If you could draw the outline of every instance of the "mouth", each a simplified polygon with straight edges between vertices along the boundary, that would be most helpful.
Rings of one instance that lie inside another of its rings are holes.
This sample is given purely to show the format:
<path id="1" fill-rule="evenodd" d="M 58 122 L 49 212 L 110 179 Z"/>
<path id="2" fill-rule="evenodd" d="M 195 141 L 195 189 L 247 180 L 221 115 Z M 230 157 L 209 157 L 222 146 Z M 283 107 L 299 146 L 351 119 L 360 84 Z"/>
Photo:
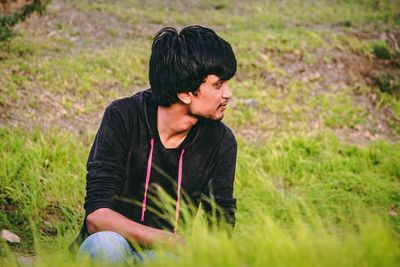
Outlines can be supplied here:
<path id="1" fill-rule="evenodd" d="M 226 109 L 227 105 L 227 103 L 222 103 L 224 104 L 220 104 L 219 107 L 223 109 Z"/>

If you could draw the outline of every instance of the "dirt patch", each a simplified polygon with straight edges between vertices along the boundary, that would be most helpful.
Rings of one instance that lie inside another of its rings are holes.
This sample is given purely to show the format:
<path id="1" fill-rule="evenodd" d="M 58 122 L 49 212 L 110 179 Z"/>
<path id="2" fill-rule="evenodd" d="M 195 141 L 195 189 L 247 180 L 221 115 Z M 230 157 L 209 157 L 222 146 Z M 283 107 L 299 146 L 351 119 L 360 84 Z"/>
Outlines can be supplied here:
<path id="1" fill-rule="evenodd" d="M 0 210 L 2 213 L 7 215 L 7 217 L 12 217 L 16 210 L 18 210 L 18 207 L 16 203 L 10 198 L 9 197 L 5 197 L 0 206 Z M 5 193 L 4 195 L 6 195 Z"/>
<path id="2" fill-rule="evenodd" d="M 42 17 L 34 16 L 30 17 L 23 23 L 18 24 L 15 28 L 16 32 L 22 33 L 27 40 L 32 40 L 40 45 L 45 43 L 46 49 L 40 49 L 38 57 L 49 58 L 66 57 L 88 51 L 99 51 L 112 47 L 117 47 L 137 38 L 147 38 L 159 29 L 159 25 L 153 24 L 147 24 L 143 28 L 101 9 L 88 11 L 84 11 L 76 5 L 80 2 L 72 1 L 53 0 Z M 30 81 L 17 88 L 15 97 L 11 98 L 7 97 L 8 101 L 0 105 L 0 124 L 6 127 L 11 126 L 29 128 L 37 127 L 44 128 L 59 127 L 68 131 L 83 132 L 89 132 L 97 129 L 105 107 L 116 98 L 115 93 L 121 97 L 130 95 L 138 91 L 137 87 L 129 89 L 124 88 L 118 83 L 108 84 L 98 84 L 97 87 L 106 89 L 113 92 L 114 97 L 91 95 L 84 97 L 77 97 L 69 92 L 57 93 L 42 89 L 35 81 L 35 74 L 27 74 L 23 72 L 19 73 Z M 87 112 L 85 99 L 97 99 L 98 106 Z M 65 108 L 65 100 L 70 103 Z M 5 75 L 12 70 L 5 70 Z"/>
<path id="3" fill-rule="evenodd" d="M 50 236 L 54 236 L 57 235 L 57 224 L 64 221 L 66 219 L 65 218 L 64 214 L 59 205 L 50 205 L 40 210 L 40 213 L 41 223 L 39 227 L 39 230 L 42 235 Z"/>
<path id="4" fill-rule="evenodd" d="M 85 133 L 91 132 L 98 128 L 104 111 L 107 105 L 113 101 L 116 97 L 101 97 L 89 94 L 85 97 L 77 97 L 71 93 L 64 93 L 62 94 L 51 92 L 40 87 L 29 87 L 31 88 L 17 91 L 18 97 L 13 101 L 11 101 L 0 107 L 0 124 L 3 126 L 22 127 L 29 129 L 37 127 L 44 129 L 49 129 L 56 127 L 72 132 Z M 103 86 L 109 90 L 116 92 L 122 97 L 134 94 L 141 89 L 134 87 L 128 92 L 118 84 L 104 84 Z M 92 98 L 96 98 L 97 106 L 88 111 L 86 107 L 86 100 Z M 67 109 L 63 104 L 63 100 L 69 103 Z"/>
<path id="5" fill-rule="evenodd" d="M 387 107 L 378 107 L 378 102 L 376 78 L 386 75 L 400 76 L 399 59 L 399 55 L 390 60 L 381 60 L 367 55 L 348 52 L 335 49 L 331 50 L 325 50 L 321 49 L 312 52 L 315 63 L 306 63 L 302 54 L 284 53 L 274 51 L 269 52 L 270 56 L 275 63 L 288 74 L 284 77 L 277 78 L 274 74 L 264 76 L 267 82 L 279 88 L 284 92 L 286 85 L 295 80 L 305 83 L 313 96 L 323 94 L 330 94 L 338 92 L 344 88 L 349 87 L 353 89 L 352 100 L 357 106 L 363 106 L 368 114 L 366 122 L 351 128 L 342 128 L 334 129 L 340 139 L 357 144 L 364 144 L 379 139 L 383 139 L 395 141 L 400 139 L 391 129 L 390 122 L 394 120 L 399 120 L 393 112 Z M 360 92 L 358 89 L 364 86 L 372 88 L 367 92 Z M 311 125 L 318 125 L 318 121 L 313 121 Z"/>
<path id="6" fill-rule="evenodd" d="M 376 87 L 376 78 L 388 73 L 394 76 L 400 76 L 399 69 L 400 63 L 398 56 L 390 60 L 381 60 L 359 53 L 346 50 L 320 48 L 311 52 L 314 61 L 308 64 L 304 54 L 276 51 L 262 51 L 287 74 L 284 78 L 261 71 L 260 75 L 267 85 L 271 85 L 285 94 L 286 86 L 293 80 L 301 81 L 309 86 L 312 96 L 337 92 L 348 86 L 355 89 L 352 97 L 355 104 L 364 106 L 368 113 L 367 121 L 361 125 L 356 125 L 352 128 L 343 128 L 335 129 L 339 137 L 354 143 L 362 143 L 378 139 L 396 140 L 397 136 L 392 133 L 389 123 L 393 118 L 393 113 L 386 107 L 377 108 L 378 97 L 373 91 L 358 93 L 357 88 L 364 85 Z M 31 38 L 40 42 L 45 41 L 49 48 L 43 52 L 43 57 L 64 57 L 84 51 L 99 50 L 119 46 L 136 38 L 144 38 L 150 42 L 151 37 L 160 29 L 161 25 L 150 21 L 139 13 L 136 21 L 125 18 L 101 8 L 86 11 L 75 1 L 53 0 L 43 17 L 34 16 L 16 27 L 17 31 L 23 32 L 27 39 Z M 62 95 L 47 91 L 35 85 L 34 80 L 29 88 L 18 88 L 16 99 L 0 106 L 0 123 L 5 126 L 14 126 L 50 128 L 56 126 L 70 131 L 85 132 L 95 130 L 98 126 L 105 106 L 116 98 L 106 97 L 99 99 L 97 107 L 87 113 L 84 99 L 66 93 Z M 342 25 L 309 25 L 305 27 L 324 30 L 329 29 L 340 31 L 362 40 L 384 40 L 395 52 L 400 39 L 400 30 L 382 33 L 354 28 L 344 30 Z M 274 134 L 275 127 L 283 127 L 280 115 L 269 112 L 267 108 L 260 107 L 263 111 L 262 119 L 267 129 L 262 129 L 257 125 L 237 129 L 238 135 L 247 140 L 261 141 Z M 130 95 L 141 88 L 125 89 L 119 84 L 101 84 L 97 86 L 115 89 L 121 97 Z M 321 122 L 316 118 L 308 125 L 296 125 L 295 121 L 288 123 L 295 128 L 303 128 L 311 132 L 319 129 Z M 73 99 L 71 106 L 67 109 L 62 103 L 62 99 Z M 195 1 L 189 3 L 198 7 Z M 238 74 L 238 80 L 245 79 Z M 143 0 L 139 5 L 144 5 Z"/>
<path id="7" fill-rule="evenodd" d="M 96 50 L 118 46 L 135 37 L 135 30 L 130 23 L 126 22 L 107 12 L 99 10 L 88 12 L 83 11 L 76 7 L 76 3 L 72 1 L 53 0 L 42 17 L 33 16 L 23 23 L 17 25 L 16 30 L 24 33 L 27 37 L 42 41 L 46 39 L 48 44 L 56 46 L 56 48 L 53 52 L 51 49 L 47 51 L 47 55 L 55 56 L 57 55 L 64 56 L 70 53 L 78 53 L 85 50 Z"/>

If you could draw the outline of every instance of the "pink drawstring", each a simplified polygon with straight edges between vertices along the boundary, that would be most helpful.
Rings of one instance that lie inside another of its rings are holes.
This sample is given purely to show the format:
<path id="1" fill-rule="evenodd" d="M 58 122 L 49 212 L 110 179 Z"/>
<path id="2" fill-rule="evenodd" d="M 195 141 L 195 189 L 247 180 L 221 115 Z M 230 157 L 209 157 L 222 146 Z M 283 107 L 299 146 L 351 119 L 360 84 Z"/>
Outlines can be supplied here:
<path id="1" fill-rule="evenodd" d="M 175 225 L 174 232 L 176 235 L 176 232 L 178 227 L 178 223 L 180 204 L 180 195 L 182 179 L 182 165 L 183 155 L 185 151 L 183 148 L 182 150 L 179 161 L 178 176 L 178 186 L 176 204 L 176 208 L 175 221 Z"/>
<path id="2" fill-rule="evenodd" d="M 148 187 L 150 178 L 152 162 L 152 157 L 154 145 L 154 138 L 152 137 L 150 141 L 151 145 L 151 147 L 148 160 L 147 171 L 146 176 L 145 189 L 144 196 L 142 204 L 142 209 L 141 222 L 145 221 L 144 220 L 144 216 L 146 209 L 146 204 Z"/>
<path id="3" fill-rule="evenodd" d="M 151 138 L 150 142 L 151 146 L 148 161 L 146 176 L 145 187 L 144 195 L 142 205 L 141 223 L 142 221 L 143 223 L 146 209 L 147 194 L 150 178 L 152 162 L 152 157 L 154 145 L 154 138 Z M 176 235 L 177 227 L 178 229 L 178 224 L 180 205 L 180 196 L 182 180 L 182 170 L 183 156 L 185 151 L 183 148 L 180 155 L 178 171 L 178 182 L 177 197 L 176 201 L 175 222 L 175 226 L 173 231 Z"/>

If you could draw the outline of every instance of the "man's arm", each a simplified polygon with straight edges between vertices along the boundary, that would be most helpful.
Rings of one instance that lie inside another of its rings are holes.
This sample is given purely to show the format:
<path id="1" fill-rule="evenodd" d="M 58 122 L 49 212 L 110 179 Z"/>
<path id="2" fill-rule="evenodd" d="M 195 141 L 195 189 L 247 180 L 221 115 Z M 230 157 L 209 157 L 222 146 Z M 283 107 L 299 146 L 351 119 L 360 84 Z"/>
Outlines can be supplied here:
<path id="1" fill-rule="evenodd" d="M 112 231 L 118 233 L 123 236 L 128 240 L 135 243 L 146 245 L 160 244 L 163 245 L 174 246 L 185 243 L 184 242 L 183 238 L 177 235 L 167 231 L 158 229 L 143 225 L 127 218 L 119 213 L 107 208 L 101 208 L 96 210 L 87 216 L 86 221 L 88 232 L 92 234 L 101 231 Z"/>
<path id="2" fill-rule="evenodd" d="M 235 225 L 236 200 L 233 196 L 234 183 L 237 152 L 237 143 L 232 133 L 228 132 L 228 138 L 224 138 L 222 142 L 215 166 L 211 174 L 211 179 L 207 187 L 203 192 L 202 201 L 202 207 L 210 224 L 213 222 L 212 217 L 215 216 L 217 220 L 217 223 L 224 222 L 229 224 L 233 228 Z M 213 206 L 214 203 L 216 207 Z"/>

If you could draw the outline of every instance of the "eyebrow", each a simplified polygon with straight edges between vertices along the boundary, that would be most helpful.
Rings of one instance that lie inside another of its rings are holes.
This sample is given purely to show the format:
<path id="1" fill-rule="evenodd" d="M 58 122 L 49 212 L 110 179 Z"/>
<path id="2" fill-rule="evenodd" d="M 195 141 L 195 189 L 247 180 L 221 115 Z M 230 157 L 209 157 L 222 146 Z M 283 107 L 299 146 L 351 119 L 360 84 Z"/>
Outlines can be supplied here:
<path id="1" fill-rule="evenodd" d="M 211 84 L 214 86 L 220 84 L 224 82 L 224 80 L 220 79 L 219 80 Z"/>

